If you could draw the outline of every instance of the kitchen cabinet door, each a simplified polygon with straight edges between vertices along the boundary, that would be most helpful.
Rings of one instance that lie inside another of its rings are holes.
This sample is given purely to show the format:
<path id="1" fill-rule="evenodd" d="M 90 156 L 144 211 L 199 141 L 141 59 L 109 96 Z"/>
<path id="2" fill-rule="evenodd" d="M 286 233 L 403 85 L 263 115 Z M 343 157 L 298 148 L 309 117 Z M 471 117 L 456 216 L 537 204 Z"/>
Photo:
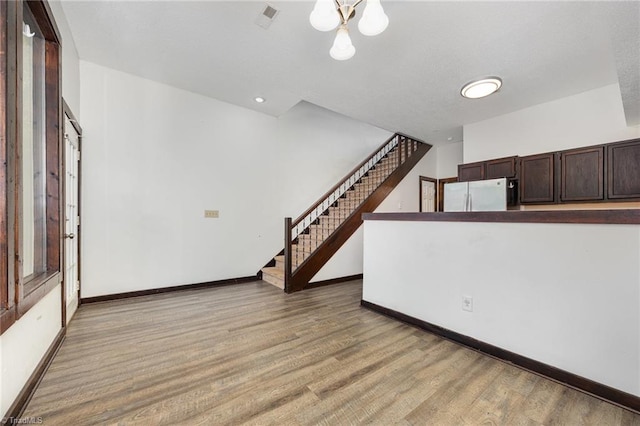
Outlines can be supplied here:
<path id="1" fill-rule="evenodd" d="M 485 162 L 479 162 L 475 163 L 462 164 L 458 165 L 458 180 L 461 182 L 480 180 L 485 179 Z"/>
<path id="2" fill-rule="evenodd" d="M 554 203 L 554 161 L 555 153 L 548 153 L 543 154 L 521 157 L 520 162 L 520 201 L 522 204 L 531 203 Z"/>
<path id="3" fill-rule="evenodd" d="M 513 156 L 513 157 L 502 158 L 500 159 L 490 160 L 486 162 L 485 178 L 488 179 L 502 178 L 504 177 L 508 178 L 512 178 L 516 176 L 516 165 L 517 157 Z"/>
<path id="4" fill-rule="evenodd" d="M 604 146 L 592 147 L 563 151 L 561 154 L 561 178 L 560 201 L 564 202 L 577 201 L 604 200 Z"/>
<path id="5" fill-rule="evenodd" d="M 608 164 L 608 188 L 607 195 L 609 199 L 640 198 L 640 139 L 608 145 L 607 150 Z"/>

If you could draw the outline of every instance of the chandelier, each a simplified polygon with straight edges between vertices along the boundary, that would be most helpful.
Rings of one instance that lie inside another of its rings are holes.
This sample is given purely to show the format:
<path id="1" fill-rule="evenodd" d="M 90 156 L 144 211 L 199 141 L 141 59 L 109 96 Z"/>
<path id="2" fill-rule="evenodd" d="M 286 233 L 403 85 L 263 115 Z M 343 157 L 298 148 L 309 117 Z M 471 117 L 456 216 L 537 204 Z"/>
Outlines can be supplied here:
<path id="1" fill-rule="evenodd" d="M 312 26 L 319 31 L 330 31 L 338 28 L 336 36 L 332 47 L 329 53 L 332 58 L 338 60 L 347 60 L 354 56 L 356 50 L 349 35 L 348 24 L 349 20 L 355 16 L 355 8 L 364 0 L 357 0 L 353 1 L 345 0 L 317 0 L 309 18 Z M 379 0 L 366 0 L 366 5 L 362 13 L 362 17 L 358 23 L 358 28 L 363 35 L 370 36 L 374 36 L 380 34 L 387 28 L 389 20 L 382 7 Z"/>

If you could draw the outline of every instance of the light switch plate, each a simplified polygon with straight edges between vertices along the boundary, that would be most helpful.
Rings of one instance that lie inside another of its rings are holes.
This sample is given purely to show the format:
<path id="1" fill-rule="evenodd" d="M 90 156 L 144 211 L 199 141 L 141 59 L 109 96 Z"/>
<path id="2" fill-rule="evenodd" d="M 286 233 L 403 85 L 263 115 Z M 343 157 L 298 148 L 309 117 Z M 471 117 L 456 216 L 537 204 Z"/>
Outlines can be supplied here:
<path id="1" fill-rule="evenodd" d="M 464 311 L 473 312 L 473 298 L 469 296 L 463 296 L 462 299 L 462 308 Z"/>
<path id="2" fill-rule="evenodd" d="M 219 218 L 219 211 L 217 210 L 205 210 L 204 215 L 205 218 Z"/>

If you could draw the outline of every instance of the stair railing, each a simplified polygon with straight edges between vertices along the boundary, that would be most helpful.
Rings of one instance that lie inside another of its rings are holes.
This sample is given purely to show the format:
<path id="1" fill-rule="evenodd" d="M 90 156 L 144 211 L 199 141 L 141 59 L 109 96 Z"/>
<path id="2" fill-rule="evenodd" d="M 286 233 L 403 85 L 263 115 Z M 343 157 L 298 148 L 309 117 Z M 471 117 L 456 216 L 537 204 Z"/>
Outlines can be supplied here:
<path id="1" fill-rule="evenodd" d="M 329 233 L 336 229 L 366 198 L 366 196 L 376 190 L 392 172 L 403 164 L 416 150 L 420 142 L 401 134 L 395 134 L 383 144 L 371 155 L 357 166 L 296 219 L 285 218 L 285 266 L 285 289 L 294 271 L 301 263 L 300 259 L 296 259 L 295 266 L 292 257 L 292 244 L 297 241 L 302 234 L 310 233 L 310 225 L 319 223 L 321 216 L 328 215 L 329 208 L 337 205 L 346 198 L 347 192 L 355 189 L 356 184 L 360 185 L 369 174 L 378 167 L 382 167 L 382 179 L 378 181 L 369 180 L 360 191 L 364 191 L 365 197 L 361 200 L 351 201 L 344 213 L 329 219 L 330 225 L 325 231 Z M 315 247 L 302 247 L 311 253 L 317 246 L 317 240 Z M 396 156 L 390 161 L 383 161 L 391 156 Z"/>

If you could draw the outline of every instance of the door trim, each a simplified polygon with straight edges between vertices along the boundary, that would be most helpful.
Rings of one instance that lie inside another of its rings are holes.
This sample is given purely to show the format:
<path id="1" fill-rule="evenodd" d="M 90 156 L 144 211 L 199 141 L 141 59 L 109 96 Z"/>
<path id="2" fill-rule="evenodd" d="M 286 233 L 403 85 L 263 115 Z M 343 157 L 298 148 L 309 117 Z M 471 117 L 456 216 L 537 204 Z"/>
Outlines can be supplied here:
<path id="1" fill-rule="evenodd" d="M 63 97 L 63 123 L 66 123 L 65 116 L 69 119 L 74 129 L 78 135 L 78 166 L 77 170 L 78 198 L 78 207 L 77 212 L 80 219 L 78 222 L 77 230 L 77 276 L 79 284 L 77 292 L 78 307 L 81 302 L 81 242 L 82 210 L 81 195 L 82 173 L 82 129 L 71 109 Z M 63 253 L 62 262 L 63 267 L 62 300 L 62 319 L 63 327 L 66 327 L 66 274 L 66 250 L 64 250 L 65 240 L 61 239 L 61 248 Z M 61 175 L 66 179 L 66 143 L 62 143 L 63 147 L 62 157 L 64 160 Z M 66 182 L 62 181 L 63 191 L 63 198 L 65 205 L 64 211 L 66 215 Z"/>
<path id="2" fill-rule="evenodd" d="M 442 212 L 444 211 L 444 184 L 458 182 L 458 177 L 452 177 L 448 178 L 444 178 L 438 179 L 438 185 L 437 196 L 438 206 L 437 211 Z"/>

